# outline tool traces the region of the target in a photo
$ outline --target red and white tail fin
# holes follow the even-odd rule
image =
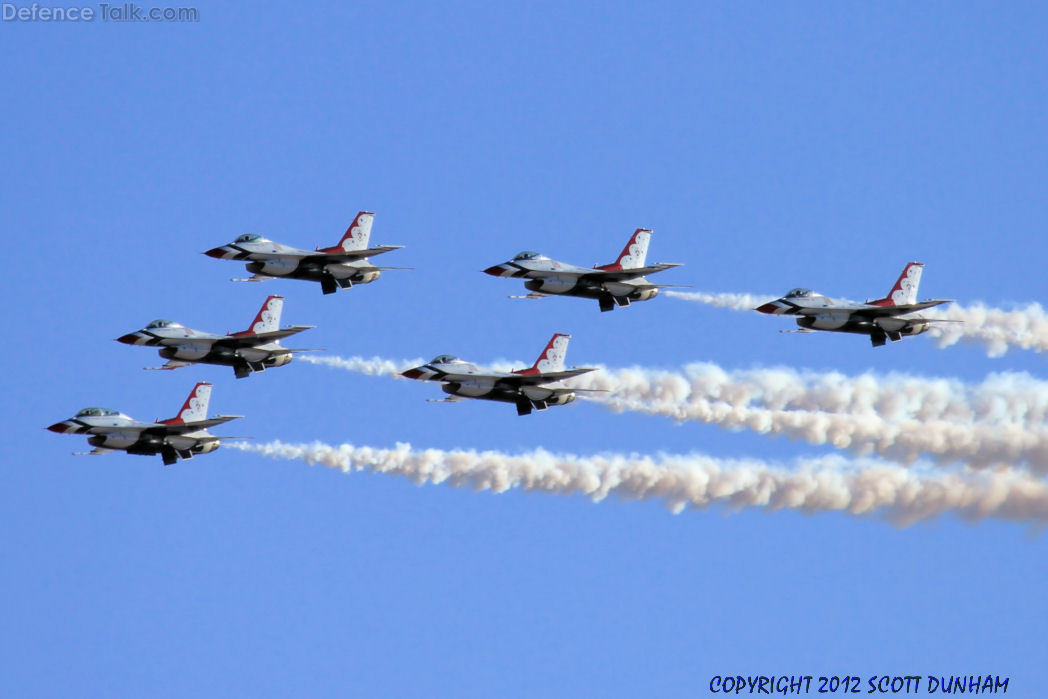
[[[553,335],[549,342],[531,368],[514,372],[521,374],[533,374],[563,371],[565,359],[571,335],[559,333]]]
[[[180,424],[198,421],[206,419],[206,415],[212,388],[212,383],[201,382],[196,385],[187,398],[177,416],[166,420],[157,420],[161,424]]]
[[[885,298],[867,302],[872,305],[885,306],[907,305],[916,303],[919,285],[924,267],[923,263],[915,262],[910,262],[906,266],[888,295]]]
[[[641,228],[637,228],[614,263],[597,267],[599,269],[612,271],[639,268],[645,265],[649,242],[653,230]]]
[[[371,232],[374,215],[372,212],[361,211],[357,215],[353,222],[348,228],[337,246],[346,252],[367,249]]]
[[[279,330],[284,297],[271,294],[262,305],[248,329],[240,332],[229,333],[233,336],[243,336],[252,335]]]

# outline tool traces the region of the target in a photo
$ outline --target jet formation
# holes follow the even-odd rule
[[[591,372],[594,368],[572,368],[565,370],[563,365],[571,335],[559,333],[553,336],[534,364],[529,368],[506,372],[485,371],[452,355],[439,355],[427,364],[404,371],[401,375],[411,379],[440,382],[443,391],[451,395],[437,402],[454,402],[468,398],[514,403],[520,416],[530,414],[532,409],[545,410],[550,406],[567,404],[575,400],[578,389],[545,385]]]
[[[288,364],[296,353],[310,351],[305,349],[289,349],[280,345],[279,340],[310,329],[315,326],[290,326],[280,329],[280,322],[284,299],[280,296],[268,296],[247,330],[220,335],[194,330],[174,321],[163,319],[154,320],[142,329],[122,336],[116,341],[131,345],[158,346],[160,357],[170,360],[161,367],[147,367],[151,369],[172,370],[198,363],[232,366],[236,378],[244,378],[254,372]]]
[[[165,364],[153,369],[170,370],[197,364],[231,366],[237,379],[291,362],[294,354],[312,350],[284,348],[279,341],[314,327],[299,325],[280,327],[284,298],[273,294],[267,298],[247,330],[220,334],[199,331],[162,318],[117,339],[124,344],[158,347]],[[652,298],[669,285],[651,284],[645,276],[680,266],[676,263],[645,264],[652,230],[638,227],[614,262],[587,268],[559,262],[537,252],[525,251],[508,261],[483,270],[491,276],[521,278],[530,294],[510,298],[578,297],[597,300],[601,312]],[[439,355],[426,364],[402,372],[401,377],[440,383],[446,397],[434,403],[476,399],[515,404],[518,416],[572,402],[584,390],[557,384],[595,370],[589,367],[564,368],[570,334],[556,333],[531,367],[507,372],[485,370],[451,355]],[[253,277],[233,281],[263,281],[279,277],[319,282],[324,295],[376,280],[384,270],[400,268],[374,266],[368,258],[401,248],[392,244],[368,248],[374,213],[360,211],[337,245],[310,251],[290,247],[253,234],[242,235],[232,243],[206,251],[209,257],[245,261]],[[160,455],[165,465],[218,449],[222,438],[206,430],[242,416],[232,415],[205,417],[213,384],[198,382],[176,417],[147,424],[109,408],[84,408],[73,417],[46,428],[56,433],[88,435],[91,456],[120,450],[131,454]],[[946,299],[916,300],[924,264],[911,261],[886,297],[861,303],[833,299],[804,288],[793,289],[784,296],[754,309],[764,314],[795,316],[799,329],[791,332],[833,331],[868,335],[874,347],[927,331],[932,323],[953,321],[921,317],[915,313],[950,301]]]
[[[75,416],[49,426],[48,430],[62,434],[88,434],[88,443],[95,449],[76,455],[101,455],[115,450],[138,455],[161,455],[164,465],[174,464],[180,459],[190,459],[195,454],[209,453],[219,448],[221,440],[234,438],[211,435],[206,429],[243,416],[221,415],[208,419],[206,415],[213,384],[202,382],[196,385],[175,417],[150,423],[138,421],[115,410],[93,407],[80,410]]]
[[[858,303],[833,299],[804,288],[795,288],[779,299],[761,305],[754,310],[766,314],[799,316],[795,319],[801,330],[780,332],[812,332],[816,330],[862,334],[868,335],[874,347],[884,346],[888,340],[896,343],[904,336],[916,335],[927,331],[934,322],[954,322],[943,319],[931,319],[909,314],[952,301],[949,299],[916,300],[924,264],[910,261],[906,266],[888,295],[884,298]]]
[[[524,285],[531,293],[510,298],[538,299],[551,295],[570,296],[597,300],[601,311],[611,311],[617,306],[629,306],[631,302],[648,300],[655,297],[660,289],[672,286],[651,284],[644,276],[682,265],[678,263],[661,263],[645,266],[649,242],[652,234],[651,229],[637,228],[614,263],[586,268],[560,262],[533,251],[521,252],[509,261],[486,268],[484,273],[494,276],[526,279]]]

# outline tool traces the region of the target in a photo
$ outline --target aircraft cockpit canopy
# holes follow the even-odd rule
[[[463,361],[452,355],[447,354],[443,354],[436,357],[430,361],[430,364],[445,364],[455,362],[459,362]]]
[[[93,408],[86,408],[80,411],[76,415],[76,417],[101,417],[116,416],[120,414],[117,411],[103,408],[91,407]]]
[[[178,322],[165,319],[156,319],[149,323],[145,329],[179,328],[184,327]]]
[[[804,288],[794,288],[789,291],[785,296],[787,298],[807,298],[812,296],[813,294],[812,290]]]
[[[522,251],[516,255],[513,259],[515,261],[523,261],[541,259],[545,259],[545,256],[540,253],[533,251]]]
[[[250,243],[262,241],[263,237],[259,235],[255,234],[243,234],[237,238],[234,242],[237,243]]]

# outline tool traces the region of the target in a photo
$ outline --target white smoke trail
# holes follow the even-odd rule
[[[962,462],[970,466],[1027,465],[1040,472],[1048,472],[1048,384],[1023,373],[995,374],[973,387],[957,380],[917,378],[900,374],[847,376],[834,372],[823,374],[780,368],[728,372],[713,364],[690,364],[678,371],[661,371],[644,368],[608,369],[578,377],[571,384],[578,388],[607,391],[581,396],[620,412],[626,410],[665,416],[681,421],[698,421],[731,429],[746,429],[849,450],[862,455],[873,454],[910,463],[924,453],[940,463]]]
[[[1048,483],[1018,472],[957,472],[929,474],[880,463],[852,464],[836,456],[799,462],[794,468],[770,465],[758,460],[724,460],[698,454],[646,456],[610,454],[586,457],[550,453],[542,449],[515,455],[492,451],[426,449],[414,452],[409,444],[400,443],[393,449],[321,444],[288,444],[277,441],[266,444],[230,443],[229,447],[274,458],[300,460],[349,472],[362,470],[406,476],[419,485],[430,482],[499,493],[514,488],[551,494],[582,494],[597,502],[612,494],[631,500],[661,499],[672,512],[720,504],[732,509],[755,507],[771,511],[789,509],[808,513],[842,512],[857,516],[879,514],[901,527],[950,512],[970,521],[992,518],[1032,523],[1048,522]]]
[[[990,357],[999,357],[1013,347],[1042,353],[1048,351],[1048,312],[1038,303],[1031,303],[1011,309],[994,308],[981,303],[965,306],[954,303],[947,306],[933,308],[926,312],[928,317],[960,322],[932,324],[928,332],[937,339],[937,344],[941,349],[960,342],[981,345]],[[666,291],[665,295],[674,298],[739,311],[752,311],[758,306],[777,297],[770,295],[760,295],[737,293],[713,293]]]
[[[369,376],[387,376],[398,378],[403,371],[428,363],[421,358],[397,360],[379,357],[366,358],[357,356],[349,357],[302,355],[298,359],[311,364],[346,370]],[[485,367],[491,370],[506,372],[527,367],[528,364],[518,361],[498,359]]]
[[[744,429],[847,450],[860,455],[874,454],[909,464],[924,454],[941,464],[960,462],[977,468],[998,465],[1027,465],[1040,472],[1048,472],[1048,384],[1025,373],[994,373],[978,384],[967,384],[956,379],[929,379],[900,374],[847,376],[836,372],[820,373],[781,368],[728,371],[712,363],[694,363],[673,371],[636,367],[620,369],[604,368],[571,380],[572,387],[603,392],[579,394],[616,412],[631,411],[668,417],[680,421],[696,421],[731,429]],[[418,362],[381,359],[317,357],[315,362],[372,375],[394,375]]]
[[[979,344],[985,347],[989,356],[996,357],[1003,355],[1009,348],[1014,347],[1042,353],[1048,351],[1048,314],[1040,304],[1032,303],[1010,310],[990,307],[979,303],[969,306],[951,304],[935,314],[939,317],[963,322],[934,325],[930,331],[936,338],[939,347],[947,347],[960,341]]]
[[[775,295],[757,295],[741,293],[715,293],[693,292],[682,292],[669,290],[662,293],[666,296],[683,300],[739,311],[751,311],[762,304],[780,298]]]
[[[402,372],[425,363],[423,359],[405,360],[393,360],[376,357],[369,358],[359,357],[352,357],[346,358],[331,356],[304,355],[297,356],[296,360],[316,365],[321,365],[350,371],[370,376],[385,376],[398,377]]]

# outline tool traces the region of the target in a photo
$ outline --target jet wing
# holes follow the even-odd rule
[[[302,258],[303,263],[311,263],[322,264],[354,261],[381,254],[394,250],[403,248],[403,246],[387,245],[367,249],[347,251],[329,252],[319,250]]]
[[[82,431],[94,434],[109,434],[113,433],[132,434],[136,433],[143,437],[164,437],[170,435],[180,435],[198,431],[242,417],[241,415],[220,415],[213,418],[185,423],[168,424],[159,422],[155,423],[134,422],[129,424],[106,426],[94,426]]]
[[[626,281],[671,268],[681,266],[681,263],[659,263],[650,266],[617,270],[586,269],[584,268],[535,271],[527,275],[531,278],[557,280],[574,282],[579,281],[586,281],[597,283],[612,281]]]
[[[891,306],[860,306],[852,310],[853,314],[858,316],[871,318],[896,316],[903,315],[933,307],[953,301],[950,299],[932,299],[911,304],[907,304]]]
[[[568,379],[595,370],[595,368],[578,368],[557,372],[550,372],[538,374],[494,373],[447,373],[441,372],[441,375],[432,377],[432,380],[449,383],[469,381],[475,381],[479,379],[486,379],[499,384],[512,386],[537,385]]]
[[[578,368],[555,372],[550,372],[534,374],[509,374],[496,377],[499,383],[506,385],[520,386],[531,385],[539,385],[569,379],[596,370],[595,368],[583,368]]]
[[[126,431],[140,430],[145,435],[163,436],[187,434],[225,423],[244,416],[238,415],[220,415],[213,418],[186,423],[170,424],[158,423],[146,425],[136,425],[131,428],[122,428]]]
[[[585,279],[590,279],[596,281],[624,281],[651,274],[675,267],[681,266],[682,263],[656,263],[656,264],[644,267],[615,270],[603,270],[595,269],[579,276]]]
[[[315,327],[316,326],[293,326],[268,332],[239,335],[231,335],[215,341],[214,346],[238,348],[243,347],[252,347],[276,341]]]

